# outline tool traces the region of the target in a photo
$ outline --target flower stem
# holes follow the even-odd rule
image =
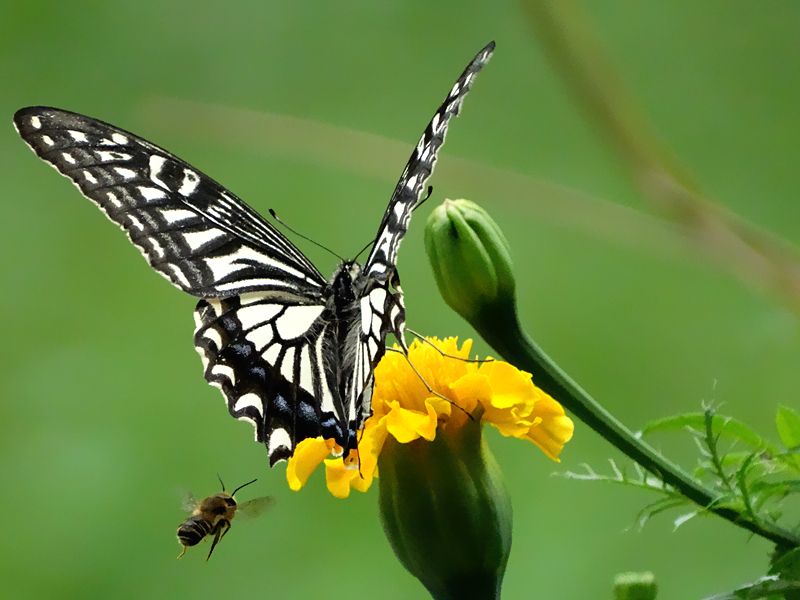
[[[526,333],[520,325],[516,308],[512,302],[505,310],[492,310],[492,315],[485,315],[472,324],[491,324],[486,327],[477,328],[486,341],[504,358],[519,367],[535,374],[535,384],[550,394],[577,417],[630,458],[680,492],[686,497],[707,510],[784,548],[800,547],[800,537],[774,524],[753,521],[734,509],[716,506],[713,492],[694,479],[677,465],[667,459],[646,442],[639,438],[594,399],[562,370]]]
[[[640,109],[594,33],[588,18],[575,1],[524,0],[523,5],[547,57],[573,93],[576,100],[624,161],[635,184],[665,218],[683,228],[695,247],[746,283],[771,292],[796,314],[800,316],[800,254],[793,244],[744,220],[700,191],[698,184],[658,138],[644,113]]]

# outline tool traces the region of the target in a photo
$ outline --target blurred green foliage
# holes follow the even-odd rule
[[[778,304],[696,257],[679,233],[648,213],[614,156],[582,118],[531,34],[515,2],[292,3],[4,2],[0,6],[0,112],[7,120],[0,133],[4,198],[0,205],[0,307],[5,320],[0,366],[0,469],[4,484],[0,572],[7,597],[311,597],[362,594],[383,598],[423,597],[420,585],[397,563],[379,527],[375,491],[342,502],[329,497],[320,480],[296,494],[287,490],[282,467],[268,472],[264,451],[251,441],[251,428],[227,417],[218,392],[204,383],[191,343],[193,303],[150,272],[136,252],[96,209],[26,149],[9,124],[14,110],[28,104],[49,104],[100,117],[162,144],[228,186],[263,213],[271,206],[291,225],[342,253],[353,254],[372,235],[412,145],[466,61],[491,38],[499,47],[453,126],[434,180],[434,199],[468,197],[490,210],[510,240],[516,263],[522,317],[540,342],[573,376],[632,427],[662,416],[696,410],[703,399],[724,403],[724,411],[762,431],[770,428],[778,404],[797,407],[798,322]],[[762,6],[742,0],[656,3],[610,0],[585,6],[627,82],[652,117],[657,129],[711,194],[744,217],[791,240],[800,239],[796,168],[800,96],[799,3],[782,0]],[[514,544],[506,578],[506,598],[600,598],[620,570],[655,571],[662,599],[694,598],[756,579],[767,569],[769,545],[718,519],[695,520],[673,535],[670,522],[655,520],[641,533],[626,532],[644,498],[626,490],[549,478],[551,471],[618,456],[581,424],[557,467],[530,448],[489,434],[515,504]],[[215,492],[217,470],[230,482],[260,477],[242,498],[273,493],[279,503],[258,522],[237,523],[207,565],[200,550],[176,562],[181,494]],[[429,335],[471,335],[469,328],[440,301],[424,254],[422,213],[414,221],[399,258],[411,326]],[[323,271],[333,269],[331,258],[301,243]],[[691,458],[693,447],[665,446],[678,459]]]

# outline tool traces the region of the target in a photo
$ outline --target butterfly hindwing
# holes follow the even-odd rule
[[[358,331],[358,343],[354,352],[355,362],[352,371],[352,380],[348,387],[347,404],[355,418],[353,430],[358,431],[366,418],[371,414],[371,398],[374,381],[374,370],[385,353],[386,336],[389,332],[393,332],[403,344],[404,322],[405,313],[401,292],[391,290],[384,283],[377,283],[370,291],[362,296],[359,302],[360,316],[360,325]]]
[[[248,294],[241,297],[201,300],[195,311],[196,324],[195,345],[204,363],[204,374],[209,383],[221,389],[231,415],[254,425],[256,440],[266,444],[271,465],[291,455],[297,443],[303,439],[322,435],[327,438],[342,439],[346,436],[339,424],[346,418],[337,391],[336,369],[330,367],[338,361],[329,354],[336,351],[330,330],[331,314],[324,305],[277,302],[262,294]]]
[[[92,118],[54,108],[30,107],[16,112],[14,123],[23,138],[39,156],[68,178],[113,221],[122,227],[153,268],[182,290],[200,297],[220,297],[257,290],[295,296],[317,296],[325,280],[303,254],[254,211],[216,182],[172,154],[128,132]]]

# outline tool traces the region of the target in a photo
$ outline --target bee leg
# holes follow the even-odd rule
[[[221,520],[215,528],[215,534],[206,560],[209,560],[217,544],[221,538],[227,531],[230,527],[230,522],[226,520]],[[227,526],[224,532],[222,528]]]
[[[182,546],[182,550],[180,554],[178,555],[177,559],[179,559],[183,557],[186,552],[188,547],[186,546]]]
[[[225,528],[220,537],[221,540],[227,533],[231,528],[231,525],[230,521],[224,521],[224,524]]]

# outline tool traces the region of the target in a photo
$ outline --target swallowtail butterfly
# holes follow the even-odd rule
[[[479,70],[490,60],[494,47],[493,41],[480,51],[460,75],[425,130],[395,187],[364,267],[353,261],[342,261],[329,280],[288,239],[231,192],[170,152],[126,131],[93,118],[55,108],[31,107],[20,109],[13,118],[17,131],[39,157],[52,165],[125,232],[153,268],[183,291],[200,298],[195,311],[195,345],[203,361],[206,381],[222,390],[231,416],[253,423],[256,440],[265,444],[271,465],[292,455],[297,443],[311,436],[332,439],[346,452],[357,447],[356,435],[370,412],[374,370],[384,353],[387,334],[393,334],[404,348],[405,307],[396,268],[397,251],[437,159],[451,117],[456,115]]]

